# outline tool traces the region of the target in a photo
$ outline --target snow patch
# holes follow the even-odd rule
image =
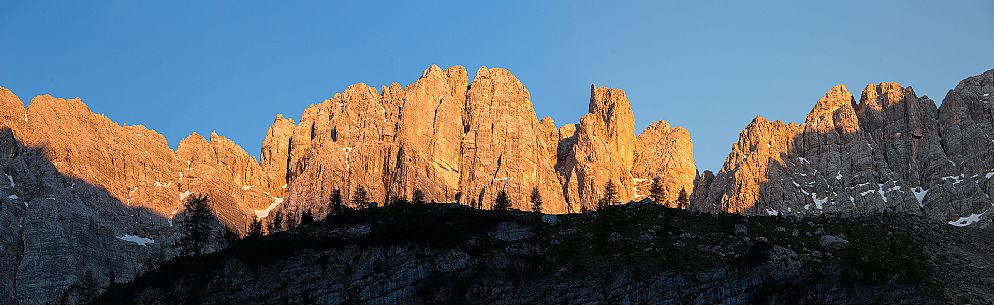
[[[955,226],[962,227],[967,226],[976,222],[980,220],[980,217],[984,214],[982,213],[978,214],[972,214],[968,216],[962,217],[955,221],[949,221],[948,224]]]
[[[841,180],[843,177],[841,173],[841,171],[838,171],[835,177],[836,180]]]
[[[802,164],[807,163],[808,163],[808,160],[806,158],[802,157],[798,157],[798,159]]]
[[[778,211],[771,209],[767,208],[767,210],[766,211],[769,216],[778,216],[780,213]]]
[[[245,185],[244,185],[240,188],[244,191],[246,191],[252,188],[253,188],[253,186]]]
[[[150,244],[154,243],[154,240],[147,238],[137,236],[133,235],[125,235],[121,236],[117,236],[117,238],[121,240],[130,242],[143,246],[147,247],[149,243]]]
[[[915,197],[919,203],[919,206],[922,207],[923,205],[923,201],[928,192],[928,190],[921,187],[919,187],[912,189],[912,193],[913,192]]]
[[[259,219],[267,217],[270,212],[280,204],[283,202],[283,198],[282,198],[276,197],[278,198],[274,198],[274,200],[266,209],[260,210],[255,210],[254,212],[256,216],[256,219]]]
[[[504,181],[513,180],[516,178],[503,177],[501,178],[496,178],[492,180],[494,181]]]
[[[168,182],[164,184],[157,180],[156,179],[154,186],[154,187],[158,188],[167,187],[171,186],[172,181],[171,180]]]
[[[814,202],[816,208],[820,210],[821,209],[822,209],[823,204],[827,202],[828,201],[828,197],[820,198],[822,199],[817,198],[816,194],[812,194],[811,197]]]
[[[179,199],[180,201],[184,201],[187,197],[193,194],[191,191],[188,190],[179,194]]]
[[[882,199],[885,203],[889,201],[886,195],[887,192],[895,191],[899,191],[901,186],[897,185],[896,185],[888,189],[884,189],[884,184],[878,184],[878,190],[874,191],[878,192]],[[868,192],[863,192],[864,196]]]
[[[14,195],[10,195],[6,198],[16,200],[18,199],[18,196]]]
[[[944,180],[949,179],[953,182],[954,185],[959,183],[963,181],[962,180],[961,176],[948,176],[940,178],[940,179]]]
[[[350,158],[350,153],[352,150],[352,148],[350,147],[345,147],[341,148],[344,153],[345,153],[346,167],[347,173],[350,169],[350,161],[349,156]]]
[[[11,175],[6,175],[7,178],[12,189],[15,187],[15,184],[13,179]]]

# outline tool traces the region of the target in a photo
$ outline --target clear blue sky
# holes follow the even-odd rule
[[[741,129],[755,116],[801,122],[816,100],[832,86],[842,82],[858,93],[867,82],[895,81],[916,87],[917,92],[940,100],[959,80],[994,67],[994,1],[685,1],[677,2],[497,1],[483,6],[476,1],[375,3],[371,1],[293,1],[294,7],[281,6],[285,1],[193,1],[169,5],[143,1],[34,1],[0,0],[0,83],[26,100],[44,92],[60,97],[80,97],[94,110],[120,123],[142,124],[165,135],[172,147],[191,132],[207,134],[214,130],[242,145],[250,154],[257,155],[265,132],[277,112],[298,119],[305,106],[322,101],[356,81],[378,86],[395,82],[410,84],[429,64],[466,66],[473,73],[479,65],[508,68],[529,87],[538,116],[551,116],[560,124],[577,121],[586,111],[590,83],[626,89],[633,106],[638,130],[661,118],[691,130],[700,169],[718,169]]]

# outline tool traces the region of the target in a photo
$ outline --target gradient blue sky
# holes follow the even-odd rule
[[[466,66],[472,74],[480,65],[508,68],[529,87],[538,116],[551,116],[560,124],[577,121],[587,110],[590,83],[625,89],[635,111],[637,133],[654,120],[664,119],[689,129],[695,143],[695,157],[700,169],[718,169],[741,129],[756,116],[800,122],[819,97],[834,84],[845,83],[857,94],[867,82],[898,81],[938,101],[960,80],[994,67],[994,1],[688,1],[682,2],[544,1],[458,1],[433,3],[356,1],[338,2],[290,1],[298,6],[282,6],[285,1],[202,1],[158,3],[151,1],[68,1],[64,2],[0,0],[0,83],[27,101],[44,92],[59,97],[80,97],[94,110],[120,123],[142,124],[163,134],[173,147],[192,131],[207,135],[213,130],[234,140],[256,157],[266,130],[277,112],[298,119],[305,106],[322,101],[357,81],[376,86],[397,82],[409,85],[429,64]]]

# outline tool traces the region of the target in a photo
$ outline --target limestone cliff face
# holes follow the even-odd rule
[[[326,206],[331,193],[338,188],[347,198],[354,186],[362,185],[367,190],[374,201],[381,202],[386,198],[387,188],[382,179],[386,170],[386,161],[391,154],[389,142],[384,139],[385,130],[394,128],[392,122],[386,121],[386,112],[381,103],[381,97],[377,90],[364,84],[351,85],[346,91],[320,104],[307,109],[290,140],[290,169],[287,202],[309,202]],[[265,146],[263,150],[271,149]]]
[[[10,129],[14,135],[21,135],[26,132],[22,129],[25,129],[28,123],[27,111],[23,103],[14,93],[7,89],[0,87],[0,124],[0,128],[4,127]]]
[[[236,144],[213,132],[208,140],[195,133],[180,142],[176,153],[175,162],[179,176],[177,180],[181,199],[191,194],[207,194],[216,216],[234,231],[245,232],[251,219],[255,218],[254,210],[263,210],[273,201],[269,187],[269,177],[262,169],[254,157],[250,156]]]
[[[981,188],[986,195],[994,195],[994,183],[991,179],[994,175],[994,122],[994,108],[991,104],[994,100],[994,68],[979,75],[965,79],[946,95],[939,110],[939,127],[944,151],[949,159],[960,173],[959,178],[954,175],[940,177],[946,187],[965,183],[966,186],[972,187],[971,181]],[[981,203],[967,203],[954,205],[952,211],[969,219],[979,218],[989,224],[994,214],[986,203],[990,201]],[[963,196],[971,191],[964,190]]]
[[[296,125],[292,119],[285,118],[281,115],[277,115],[272,126],[267,131],[260,155],[260,165],[263,171],[267,174],[269,183],[268,187],[272,196],[283,197],[288,186],[289,181],[290,163],[290,140],[293,135]]]
[[[575,131],[575,142],[572,146],[572,151],[568,151],[566,166],[561,168],[561,174],[569,187],[568,194],[576,194],[578,201],[574,204],[581,209],[594,209],[602,195],[605,184],[610,180],[616,185],[618,200],[625,202],[635,197],[635,183],[631,172],[635,157],[635,148],[634,119],[629,102],[623,90],[592,86],[588,113],[582,117]]]
[[[386,181],[391,184],[392,194],[398,197],[412,198],[414,190],[421,190],[426,196],[426,200],[434,200],[440,202],[451,202],[457,199],[461,174],[462,143],[464,131],[467,127],[466,100],[468,88],[468,77],[464,67],[451,67],[443,70],[433,65],[424,72],[419,80],[404,89],[399,118],[396,127],[395,151],[390,157],[395,160],[389,165],[390,175]]]
[[[781,177],[786,175],[786,169],[791,162],[800,162],[791,159],[783,153],[794,149],[794,140],[804,127],[793,123],[788,124],[778,121],[769,121],[761,117],[756,117],[740,135],[739,140],[734,144],[720,172],[714,177],[709,171],[702,175],[704,183],[699,182],[694,189],[692,204],[696,209],[704,211],[725,211],[739,213],[757,209],[756,204],[761,197],[771,196],[765,188],[761,190],[760,186],[767,184],[772,180],[767,177]]]
[[[94,274],[99,285],[106,283],[106,274],[113,272],[119,281],[129,279],[163,253],[168,256],[176,254],[171,245],[177,236],[177,228],[172,225],[181,214],[182,200],[193,193],[209,195],[212,210],[224,226],[235,232],[244,232],[256,209],[263,209],[275,200],[267,194],[272,183],[257,161],[232,142],[213,133],[209,141],[195,134],[184,140],[174,153],[161,135],[140,125],[121,126],[102,115],[93,113],[80,99],[61,99],[45,95],[34,98],[26,109],[19,99],[4,88],[0,94],[3,109],[0,115],[0,159],[0,218],[4,228],[0,242],[4,257],[0,262],[0,294],[0,303],[55,303],[62,298],[72,301],[80,294],[71,288],[78,285],[85,274]]]
[[[558,177],[554,168],[548,123],[542,125],[537,121],[527,88],[505,69],[483,67],[478,70],[468,93],[465,130],[462,142],[462,163],[460,187],[464,195],[485,207],[491,206],[498,191],[506,190],[511,198],[512,207],[529,211],[529,197],[533,188],[538,188],[544,200],[544,211],[564,214],[566,207]]]
[[[894,83],[871,84],[865,87],[858,104],[844,86],[836,86],[817,102],[802,125],[771,122],[758,118],[743,131],[720,172],[712,176],[708,173],[699,177],[692,200],[696,210],[768,215],[868,215],[892,212],[917,214],[958,225],[989,225],[990,191],[987,182],[994,167],[990,160],[975,157],[990,153],[992,134],[982,131],[990,126],[990,108],[985,108],[984,94],[994,93],[991,79],[994,71],[965,80],[947,96],[942,109],[936,109],[935,103],[926,97],[918,97],[911,88]],[[975,116],[985,123],[973,124]]]
[[[182,140],[174,152],[160,134],[139,125],[123,126],[93,112],[79,99],[60,99],[45,95],[34,98],[27,108],[11,91],[0,88],[0,182],[0,224],[5,228],[0,241],[0,304],[18,301],[54,302],[64,295],[79,296],[70,290],[86,273],[104,275],[113,269],[121,281],[127,279],[161,253],[172,256],[184,199],[194,194],[207,194],[219,226],[243,234],[253,218],[271,219],[275,212],[296,221],[305,210],[323,217],[332,192],[339,189],[347,203],[358,186],[364,187],[373,202],[382,203],[399,198],[411,198],[416,190],[424,192],[427,201],[453,202],[491,209],[496,193],[503,189],[511,196],[512,208],[530,210],[529,197],[535,187],[544,199],[543,213],[565,213],[594,208],[606,181],[616,182],[621,202],[639,198],[637,181],[661,176],[674,197],[679,188],[691,189],[694,169],[688,132],[657,122],[636,142],[631,106],[621,89],[592,88],[588,114],[578,123],[557,127],[551,118],[537,119],[527,87],[505,69],[480,67],[471,84],[465,68],[431,66],[411,85],[403,87],[395,83],[378,89],[358,83],[325,101],[306,109],[298,123],[278,115],[267,132],[258,161],[229,139],[212,132],[207,138],[195,133]]]
[[[538,188],[544,202],[543,211],[549,213],[579,212],[582,208],[593,209],[605,183],[610,180],[618,185],[620,202],[639,199],[635,183],[653,177],[661,177],[674,198],[682,187],[691,190],[695,172],[689,135],[686,130],[655,125],[641,142],[636,141],[631,106],[621,89],[592,88],[588,114],[577,124],[568,124],[557,129],[551,118],[537,119],[527,88],[506,69],[480,67],[470,83],[464,68],[430,66],[415,83],[403,88],[396,83],[377,90],[362,84],[350,86],[345,92],[306,110],[298,126],[277,118],[263,147],[262,167],[269,171],[287,168],[287,189],[284,203],[269,212],[287,214],[293,220],[307,210],[318,215],[325,213],[331,192],[339,189],[347,201],[359,185],[364,187],[374,202],[383,203],[398,198],[411,198],[415,190],[421,190],[429,201],[454,202],[489,209],[498,191],[507,190],[514,208],[529,210],[529,196],[533,188]],[[635,177],[633,173],[639,146],[645,147]],[[268,172],[271,182],[281,177],[280,173]]]
[[[268,132],[258,161],[230,140],[218,135],[190,135],[173,152],[160,134],[139,125],[123,126],[91,111],[81,100],[38,96],[27,106],[11,92],[0,87],[0,229],[0,303],[55,303],[87,273],[106,274],[113,269],[119,280],[127,280],[161,251],[171,256],[183,199],[195,193],[208,194],[221,224],[237,232],[244,232],[250,220],[281,213],[294,220],[307,209],[323,217],[332,191],[341,190],[347,202],[360,184],[378,204],[412,196],[416,189],[425,193],[427,201],[454,202],[490,209],[498,190],[508,190],[513,208],[529,209],[528,196],[536,186],[544,200],[545,213],[566,213],[595,208],[607,180],[616,183],[620,202],[645,197],[652,178],[661,177],[668,201],[674,201],[681,188],[691,192],[694,209],[764,215],[869,215],[892,212],[918,214],[958,226],[991,224],[991,197],[994,191],[994,109],[990,104],[994,90],[994,70],[963,80],[937,107],[933,101],[893,82],[867,85],[857,101],[845,86],[835,86],[816,102],[803,125],[757,118],[744,129],[719,172],[696,175],[689,132],[657,121],[636,137],[631,106],[621,89],[591,87],[588,111],[577,124],[556,125],[551,118],[537,119],[528,89],[506,69],[480,68],[471,83],[465,68],[430,66],[414,84],[404,87],[395,83],[378,89],[359,83],[304,111],[298,123],[278,115]]]
[[[689,132],[681,127],[672,127],[665,121],[657,121],[645,129],[637,138],[637,146],[632,173],[636,189],[632,199],[637,200],[648,196],[653,179],[659,178],[665,195],[665,202],[673,208],[681,190],[686,191],[689,197],[693,190],[693,182],[697,174],[697,170],[693,158],[693,147]]]
[[[93,113],[80,99],[61,99],[43,95],[33,99],[28,108],[28,121],[29,133],[23,137],[25,144],[42,150],[49,161],[63,174],[83,179],[92,184],[101,186],[121,203],[141,205],[164,215],[177,206],[177,184],[172,182],[178,180],[173,165],[173,153],[163,136],[140,125],[120,126],[102,115]]]

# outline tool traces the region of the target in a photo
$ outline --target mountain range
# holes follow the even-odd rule
[[[27,107],[13,92],[0,87],[0,179],[0,235],[0,303],[46,304],[74,298],[84,275],[97,274],[105,281],[126,282],[177,252],[171,245],[178,238],[183,200],[194,194],[207,194],[218,226],[241,236],[255,218],[264,221],[277,217],[297,222],[306,211],[320,218],[328,213],[331,194],[337,190],[348,199],[360,185],[378,204],[423,193],[428,201],[456,203],[489,210],[498,191],[507,191],[514,209],[529,210],[528,196],[536,188],[544,200],[543,212],[554,215],[594,210],[607,182],[615,183],[621,201],[644,201],[652,179],[660,179],[667,202],[673,203],[681,189],[691,194],[691,211],[789,217],[857,217],[896,213],[917,215],[953,226],[990,227],[994,168],[994,109],[989,103],[994,92],[994,69],[962,80],[937,106],[934,101],[896,83],[867,84],[857,101],[844,85],[836,86],[818,100],[802,125],[758,118],[745,127],[720,171],[697,173],[689,131],[660,120],[636,135],[631,105],[623,90],[591,85],[588,112],[575,124],[556,125],[551,118],[537,118],[527,88],[506,69],[481,67],[470,82],[465,67],[428,67],[414,84],[375,88],[358,83],[320,103],[309,106],[298,121],[278,115],[266,134],[258,160],[224,136],[191,134],[172,150],[163,136],[140,125],[124,126],[90,110],[80,99],[63,99],[45,95],[33,98]]]

